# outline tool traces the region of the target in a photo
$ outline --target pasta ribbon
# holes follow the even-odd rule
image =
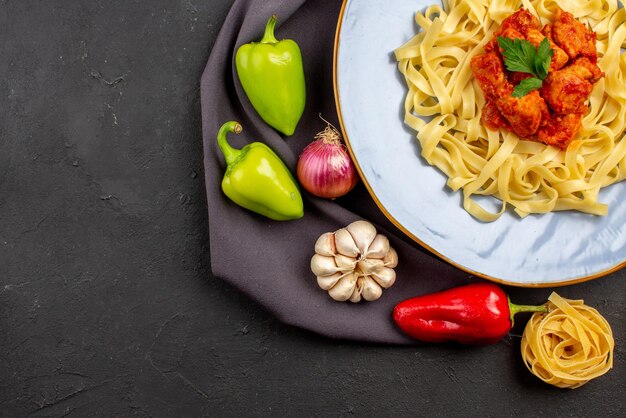
[[[465,210],[479,220],[486,222],[494,221],[502,215],[509,204],[521,218],[529,214],[563,210],[573,210],[596,215],[607,215],[607,206],[598,201],[598,190],[626,178],[626,40],[626,12],[622,0],[522,0],[443,0],[442,7],[434,5],[415,15],[415,22],[422,28],[413,38],[395,51],[398,68],[405,79],[408,89],[404,103],[405,123],[415,130],[423,158],[449,176],[448,186],[454,190],[462,189]],[[487,130],[480,121],[485,100],[470,68],[471,57],[483,52],[483,48],[503,20],[523,6],[539,18],[542,24],[552,21],[553,11],[557,5],[593,29],[597,36],[598,63],[606,76],[595,85],[589,100],[590,111],[583,119],[578,138],[564,151],[542,144],[521,139],[511,132]],[[490,195],[502,201],[500,210],[493,213],[481,207],[473,195]]]
[[[545,382],[561,388],[577,388],[609,371],[613,365],[614,338],[611,328],[605,318],[595,309],[585,305],[582,300],[568,300],[553,292],[549,298],[549,313],[534,313],[526,326],[521,341],[521,355],[528,369],[535,375]]]

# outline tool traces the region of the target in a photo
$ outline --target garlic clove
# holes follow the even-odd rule
[[[361,295],[365,300],[370,301],[378,300],[381,296],[383,291],[380,285],[374,280],[368,276],[363,276],[358,279],[360,283],[356,286],[360,287]]]
[[[354,270],[355,267],[357,262],[355,258],[350,257],[339,254],[337,254],[334,258],[335,262],[337,266],[340,271],[349,271]]]
[[[360,271],[365,275],[369,275],[379,271],[385,268],[383,260],[377,259],[367,259],[365,258],[360,260],[357,264]]]
[[[328,232],[321,235],[318,239],[315,245],[315,252],[323,256],[328,256],[333,257],[336,253],[335,238],[334,233]]]
[[[338,272],[334,274],[329,276],[318,276],[317,278],[317,282],[320,288],[324,290],[328,290],[334,286],[338,281],[340,279],[346,274],[344,273]]]
[[[352,295],[356,286],[357,274],[353,272],[344,276],[338,281],[336,285],[331,288],[328,292],[332,299],[339,301],[345,301],[349,299]]]
[[[390,247],[389,241],[387,237],[381,234],[378,234],[373,241],[369,247],[367,252],[365,256],[368,258],[383,259],[388,252]]]
[[[334,274],[340,271],[335,262],[334,257],[329,257],[317,254],[315,254],[311,259],[310,267],[313,273],[317,276],[329,276]]]
[[[359,220],[352,223],[346,227],[347,231],[350,233],[355,243],[361,254],[366,254],[368,251],[370,245],[374,240],[377,234],[376,229],[372,224],[368,222],[363,220]]]
[[[371,277],[382,287],[386,289],[390,287],[394,284],[396,278],[396,274],[394,269],[384,267],[376,272],[371,274]]]
[[[393,247],[390,247],[389,250],[383,259],[383,260],[385,267],[391,268],[395,268],[398,264],[398,255],[396,251]]]
[[[338,253],[343,255],[355,258],[359,256],[360,252],[350,232],[343,227],[334,233],[335,237],[335,241],[336,249]]]
[[[357,283],[353,292],[349,300],[353,303],[357,303],[361,301],[362,297],[361,296],[361,289],[359,284],[360,280],[360,279],[361,278],[357,279]]]

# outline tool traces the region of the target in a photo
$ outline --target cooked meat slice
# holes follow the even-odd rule
[[[574,138],[577,133],[580,129],[583,114],[579,113],[569,113],[571,114],[562,115],[552,114],[544,119],[537,132],[538,137],[541,142],[550,145],[556,146],[562,149],[566,149],[569,144]]]
[[[557,71],[550,73],[544,82],[540,92],[542,96],[553,111],[559,114],[572,113],[578,113],[582,112],[586,102],[593,88],[593,83],[603,76],[598,66],[594,64],[584,57],[577,59],[569,66]]]
[[[557,7],[555,12],[554,21],[552,28],[553,41],[566,52],[569,57],[573,59],[579,55],[588,57],[595,61],[597,59],[596,42],[596,36],[595,32],[588,30],[585,25],[575,19],[572,14],[564,11]]]
[[[545,102],[536,89],[521,98],[517,98],[510,95],[504,95],[496,101],[496,105],[501,114],[508,122],[515,133],[521,137],[528,138],[536,132],[541,122],[543,115],[549,113]]]
[[[603,71],[596,64],[586,57],[579,57],[573,61],[571,65],[567,67],[567,68],[576,73],[583,78],[587,80],[593,84],[600,80],[604,75]]]
[[[487,99],[497,98],[503,94],[510,94],[512,88],[506,79],[502,61],[497,53],[492,52],[478,55],[472,58],[471,63],[471,67],[474,75],[482,91]]]
[[[510,131],[511,127],[507,121],[501,114],[496,105],[495,102],[490,100],[485,105],[482,110],[481,121],[487,129],[496,130],[502,127]]]
[[[521,7],[517,12],[504,19],[500,27],[499,32],[502,33],[506,30],[510,28],[514,29],[522,34],[526,34],[529,29],[540,29],[540,23],[537,17],[536,17],[527,10]]]
[[[593,86],[590,82],[580,77],[576,74],[566,69],[549,74],[542,86],[541,91],[542,96],[553,111],[560,114],[573,113],[578,112],[588,98]]]
[[[510,27],[504,29],[498,36],[506,37],[512,39],[525,39],[525,37],[523,33],[514,28]],[[497,41],[497,36],[496,39]]]

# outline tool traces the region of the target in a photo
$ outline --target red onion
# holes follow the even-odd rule
[[[315,136],[315,140],[305,147],[299,158],[297,166],[297,176],[302,186],[309,192],[319,197],[334,199],[344,195],[354,188],[358,181],[358,176],[354,165],[337,129],[327,122],[329,126]]]

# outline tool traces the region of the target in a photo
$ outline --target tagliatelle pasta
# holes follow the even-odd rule
[[[404,104],[405,122],[416,131],[422,155],[428,163],[438,168],[448,176],[447,186],[456,191],[462,189],[465,210],[481,221],[495,221],[511,204],[519,216],[563,210],[574,210],[597,215],[605,215],[609,208],[597,200],[600,189],[626,178],[626,54],[626,11],[621,0],[592,0],[443,0],[443,7],[434,4],[414,17],[421,29],[417,35],[395,51],[399,70],[404,75],[408,88]],[[538,17],[543,25],[552,20],[553,11],[557,5],[591,28],[597,35],[598,64],[606,74],[595,86],[590,97],[590,112],[582,119],[582,127],[577,137],[565,151],[539,143],[521,139],[512,132],[487,130],[481,123],[481,113],[485,100],[473,76],[470,66],[472,57],[483,52],[483,48],[503,20],[523,6]],[[473,198],[478,195],[488,195],[497,197],[502,203],[499,211],[491,212],[484,208]]]
[[[553,292],[549,299],[550,313],[534,313],[524,329],[521,344],[521,355],[526,365],[531,372],[547,383],[563,388],[578,388],[590,380],[606,373],[612,368],[613,360],[614,338],[609,324],[595,309],[585,305],[582,300],[567,300]]]

